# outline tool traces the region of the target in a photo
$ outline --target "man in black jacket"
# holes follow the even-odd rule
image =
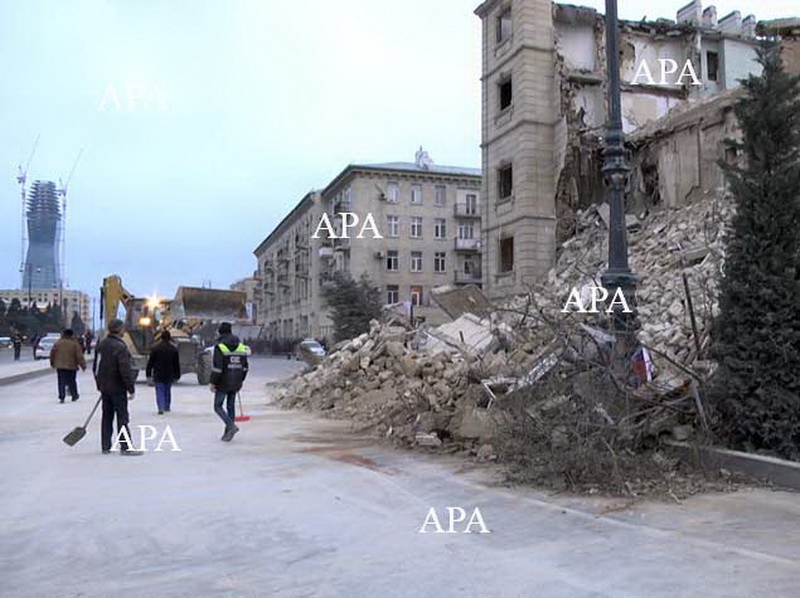
[[[217,330],[220,335],[217,341],[214,350],[211,378],[211,389],[215,394],[214,405],[215,411],[225,424],[225,430],[221,440],[229,442],[239,430],[235,423],[235,398],[242,386],[248,372],[247,347],[240,342],[238,337],[232,334],[232,328],[230,323],[222,322]],[[227,412],[221,405],[227,400]]]
[[[128,444],[130,436],[128,407],[127,402],[133,399],[135,391],[130,352],[121,337],[124,324],[117,318],[107,323],[108,335],[96,346],[93,368],[96,383],[102,398],[101,448],[104,454],[111,453],[113,425],[115,416],[117,421],[117,436],[119,440],[121,455],[142,455],[141,451],[132,450]],[[124,428],[128,436],[119,437]]]
[[[146,378],[152,378],[155,386],[157,406],[159,415],[171,411],[171,387],[173,383],[179,380],[181,374],[178,349],[171,343],[171,335],[168,330],[161,331],[159,342],[152,346],[146,368]]]

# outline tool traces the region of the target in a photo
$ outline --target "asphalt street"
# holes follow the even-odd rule
[[[77,403],[57,404],[54,375],[0,387],[0,449],[2,453],[0,501],[0,595],[4,597],[105,597],[116,595],[157,597],[238,596],[415,596],[521,596],[569,598],[691,596],[797,596],[800,579],[800,497],[793,493],[754,489],[726,494],[706,494],[681,502],[647,502],[625,507],[618,499],[555,496],[530,488],[507,488],[493,468],[452,457],[395,449],[353,432],[349,422],[327,420],[313,414],[282,411],[266,405],[267,382],[286,377],[300,366],[284,359],[253,359],[253,371],[242,394],[244,410],[251,417],[231,444],[219,441],[223,426],[212,411],[211,393],[190,378],[174,388],[173,413],[158,417],[152,388],[140,383],[131,407],[134,441],[139,442],[138,424],[156,426],[157,435],[141,458],[100,454],[98,417],[90,425],[86,438],[71,448],[61,438],[88,415],[95,395],[89,374],[79,375],[82,397]],[[448,506],[472,514],[477,507],[490,533],[462,533],[465,522],[453,526],[456,533],[418,533],[433,507],[446,530]],[[169,442],[153,452],[168,424],[180,451]]]

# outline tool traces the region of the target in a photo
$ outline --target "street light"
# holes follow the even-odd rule
[[[607,197],[610,209],[609,228],[608,267],[601,277],[602,286],[608,291],[608,296],[613,298],[620,288],[630,309],[627,313],[619,302],[612,303],[614,332],[626,339],[626,350],[630,350],[636,316],[635,300],[636,278],[629,266],[624,207],[624,193],[628,177],[629,169],[625,155],[621,115],[620,77],[619,56],[619,34],[616,0],[606,0],[605,30],[608,85],[608,119],[605,143],[603,172],[607,187]]]

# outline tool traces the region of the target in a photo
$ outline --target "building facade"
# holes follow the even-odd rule
[[[263,281],[263,298],[259,310],[272,338],[293,339],[305,337],[331,338],[332,329],[323,295],[324,289],[341,273],[358,280],[364,274],[380,289],[385,304],[409,302],[416,316],[437,324],[444,316],[431,300],[430,289],[445,285],[482,284],[480,170],[476,169],[435,165],[421,148],[414,162],[349,165],[321,191],[307,194],[255,251],[259,275]],[[369,215],[375,226],[361,230]],[[343,223],[352,224],[357,216],[359,224],[347,228],[347,239]],[[319,227],[325,217],[332,227]]]
[[[65,325],[69,325],[74,312],[78,312],[85,325],[92,327],[91,310],[91,301],[88,295],[82,291],[65,289],[59,290],[33,288],[30,292],[31,305],[43,310],[50,305],[61,305],[65,321]],[[18,300],[21,306],[25,308],[29,306],[29,291],[25,289],[17,289],[13,290],[0,290],[0,298],[5,304],[7,309],[14,299]]]
[[[553,3],[549,0],[486,0],[475,11],[482,21],[482,137],[484,256],[484,288],[491,299],[526,291],[526,284],[540,279],[554,263],[556,244],[569,235],[576,210],[603,200],[605,194],[601,174],[602,135],[607,112],[604,19],[594,9]],[[624,132],[631,133],[683,103],[708,98],[737,85],[737,80],[761,68],[754,62],[756,21],[751,15],[745,18],[735,11],[719,19],[713,5],[703,10],[700,1],[696,0],[677,10],[677,20],[620,21],[620,51],[621,101]],[[680,76],[689,60],[694,75]],[[642,75],[642,62],[651,76]]]
[[[253,276],[247,277],[239,280],[230,285],[230,290],[237,291],[245,293],[246,299],[246,305],[248,320],[253,324],[259,324],[258,307],[256,299],[261,293],[261,280],[256,272]]]
[[[25,261],[22,266],[22,288],[57,289],[62,286],[60,269],[57,258],[63,212],[60,198],[55,183],[49,181],[35,180],[31,188],[26,203],[26,223],[28,234],[28,244]]]

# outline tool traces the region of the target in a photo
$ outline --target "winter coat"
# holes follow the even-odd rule
[[[152,346],[146,367],[146,375],[149,379],[152,376],[154,382],[165,383],[172,383],[179,380],[181,374],[180,369],[179,354],[177,348],[170,342],[162,340]]]
[[[59,369],[70,370],[85,369],[86,365],[82,349],[76,339],[72,338],[61,337],[53,346],[50,353],[50,364],[52,368]]]
[[[232,334],[227,334],[218,339],[214,349],[211,379],[211,385],[216,386],[218,391],[225,392],[238,392],[241,388],[248,372],[247,348],[240,341],[238,337]]]
[[[127,346],[123,340],[117,335],[110,334],[96,346],[93,369],[98,390],[103,394],[109,395],[127,392],[134,393],[134,380],[132,374],[131,356]]]

